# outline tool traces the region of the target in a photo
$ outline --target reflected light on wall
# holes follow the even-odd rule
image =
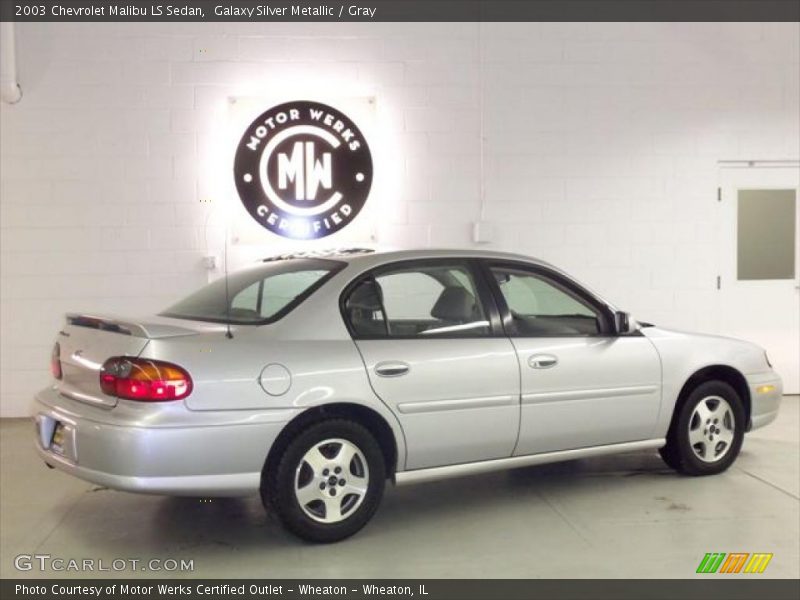
[[[396,132],[403,127],[391,118],[387,103],[368,86],[362,83],[321,76],[315,71],[282,67],[278,69],[267,67],[260,78],[248,78],[230,86],[225,95],[221,94],[206,113],[210,121],[207,134],[199,143],[200,166],[197,185],[200,201],[208,203],[205,236],[208,254],[224,257],[227,243],[228,269],[232,270],[269,255],[294,251],[357,246],[375,247],[380,245],[379,234],[384,216],[397,214],[402,197],[402,173],[404,164],[398,146]],[[363,133],[372,154],[373,178],[370,194],[363,208],[350,224],[337,232],[321,239],[293,240],[271,233],[252,218],[241,202],[234,181],[233,167],[236,150],[248,125],[265,110],[283,103],[303,100],[318,102],[332,106],[351,118]],[[221,268],[209,275],[214,278],[222,274]]]

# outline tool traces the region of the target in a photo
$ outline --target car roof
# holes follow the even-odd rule
[[[420,249],[374,249],[357,247],[359,248],[340,248],[320,250],[313,250],[275,255],[263,259],[264,262],[269,262],[299,258],[326,258],[350,263],[358,267],[368,267],[396,261],[434,258],[484,258],[500,260],[511,260],[537,264],[553,268],[551,264],[537,258],[515,253],[471,248],[467,249],[446,248],[438,249],[434,248]]]

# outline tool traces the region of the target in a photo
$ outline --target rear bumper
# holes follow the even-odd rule
[[[185,423],[154,426],[146,426],[147,418],[138,419],[135,424],[120,423],[114,414],[116,410],[102,411],[65,398],[51,388],[38,393],[35,400],[36,450],[47,464],[74,476],[108,488],[145,493],[188,496],[242,496],[256,493],[259,488],[262,467],[272,444],[292,415],[284,411],[264,411],[260,413],[233,411],[220,412],[220,424],[212,424],[208,414],[197,415],[186,409]],[[62,423],[63,433],[60,453],[51,443],[56,422]],[[197,425],[190,424],[193,417],[199,421]]]
[[[751,416],[748,425],[748,431],[762,427],[774,421],[777,417],[783,393],[782,381],[776,373],[772,372],[746,376],[750,393],[751,403]]]

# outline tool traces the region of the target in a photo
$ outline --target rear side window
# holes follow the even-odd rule
[[[470,271],[464,265],[423,264],[416,266],[381,272],[363,281],[353,289],[345,302],[346,317],[355,336],[362,337],[434,338],[439,337],[470,337],[490,335],[490,324],[480,300]]]
[[[345,264],[339,262],[321,259],[293,259],[267,263],[229,275],[227,279],[227,293],[225,278],[221,278],[204,287],[165,310],[161,315],[175,318],[235,324],[262,324],[278,320],[308,297]]]

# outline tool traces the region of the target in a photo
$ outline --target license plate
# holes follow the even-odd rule
[[[63,455],[64,451],[64,447],[63,447],[66,435],[64,423],[58,421],[55,426],[49,449],[56,454]]]

